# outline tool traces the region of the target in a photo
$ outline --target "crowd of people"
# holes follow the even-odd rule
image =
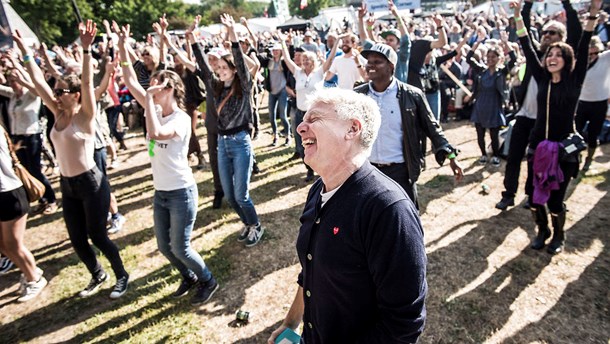
[[[0,274],[9,271],[14,263],[22,273],[18,302],[35,298],[47,285],[44,273],[23,243],[28,214],[45,216],[57,212],[59,201],[71,244],[92,277],[79,294],[82,298],[95,294],[109,277],[100,264],[88,239],[109,259],[116,281],[110,297],[119,298],[128,290],[129,276],[122,263],[120,248],[108,237],[126,225],[105,170],[116,167],[118,150],[126,150],[124,122],[140,123],[147,141],[155,193],[152,201],[155,234],[159,250],[184,278],[173,295],[180,298],[195,289],[191,303],[206,303],[220,286],[191,242],[199,200],[197,184],[189,162],[194,153],[200,168],[207,164],[195,130],[201,117],[206,123],[208,158],[214,185],[213,209],[221,208],[224,197],[244,225],[236,238],[248,248],[257,245],[266,232],[250,194],[250,178],[258,169],[252,141],[269,139],[261,134],[260,117],[263,95],[267,93],[272,146],[283,145],[295,148],[291,159],[302,160],[308,183],[319,175],[308,195],[296,244],[302,269],[296,298],[284,322],[268,341],[304,322],[304,342],[416,342],[425,321],[426,265],[416,183],[425,166],[428,139],[438,165],[448,162],[458,183],[465,175],[458,160],[459,148],[448,143],[441,125],[453,119],[471,119],[481,155],[477,162],[499,169],[505,157],[504,192],[495,207],[502,210],[515,205],[522,159],[527,158],[526,203],[538,228],[530,247],[560,254],[565,242],[565,196],[570,180],[591,167],[610,99],[610,54],[607,50],[610,26],[600,0],[592,0],[588,11],[580,13],[567,1],[562,1],[564,11],[553,16],[532,12],[533,1],[511,2],[511,11],[417,17],[402,15],[390,0],[387,7],[395,18],[392,23],[377,21],[364,4],[358,9],[357,22],[335,31],[297,30],[253,33],[244,17],[239,20],[248,33],[239,35],[233,17],[222,14],[223,33],[203,38],[198,30],[200,17],[196,17],[184,36],[171,36],[165,15],[152,25],[155,33],[142,42],[131,39],[130,26],[103,21],[107,39],[96,43],[97,25],[90,21],[79,24],[80,42],[67,48],[28,47],[17,31],[13,35],[17,49],[9,49],[1,58],[0,96],[4,104],[0,142],[1,253]],[[13,145],[21,163],[45,185],[45,194],[31,210],[22,184],[13,171],[10,152]],[[562,141],[575,132],[585,136],[588,147],[582,167],[578,154],[562,154]],[[42,157],[61,174],[59,198],[43,172]],[[509,126],[508,154],[501,153],[501,131]],[[332,239],[342,231],[345,236],[339,247]],[[487,130],[491,139],[491,151],[484,138]]]

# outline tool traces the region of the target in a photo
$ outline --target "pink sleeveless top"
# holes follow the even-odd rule
[[[83,133],[72,121],[67,127],[59,132],[54,125],[50,134],[50,137],[56,149],[60,172],[63,177],[74,177],[92,169],[95,165],[94,156],[94,135]]]

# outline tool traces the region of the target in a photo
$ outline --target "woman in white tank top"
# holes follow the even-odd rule
[[[117,247],[108,237],[106,229],[106,220],[110,199],[110,189],[107,179],[96,166],[93,158],[94,150],[95,100],[92,76],[92,60],[90,48],[97,30],[94,23],[88,19],[86,24],[80,22],[79,29],[83,52],[82,65],[82,73],[80,77],[74,74],[68,75],[58,80],[53,90],[46,82],[43,73],[33,60],[31,52],[24,44],[18,32],[13,37],[22,53],[24,63],[39,95],[55,117],[55,124],[51,132],[51,138],[55,146],[61,174],[60,184],[62,192],[63,208],[63,215],[71,242],[77,254],[92,275],[90,282],[79,294],[82,298],[96,293],[108,278],[88,240],[90,238],[93,243],[109,260],[117,280],[109,298],[118,298],[126,292],[129,276],[125,270]]]

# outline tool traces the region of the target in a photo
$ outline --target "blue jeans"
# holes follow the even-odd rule
[[[252,150],[250,136],[245,130],[233,135],[218,135],[218,159],[219,171],[222,187],[226,198],[229,203],[238,214],[242,222],[247,225],[254,225],[259,222],[257,214],[253,203],[249,195],[249,186],[254,156]]]
[[[196,276],[201,281],[208,281],[212,276],[199,253],[191,247],[191,236],[197,212],[198,191],[196,184],[186,188],[169,191],[155,190],[153,203],[154,215],[154,226],[158,247],[161,252],[180,273],[186,279],[192,280]]]
[[[281,119],[285,134],[290,136],[290,125],[287,119],[286,111],[287,105],[287,92],[285,88],[277,94],[273,94],[269,93],[268,101],[269,105],[269,117],[273,133],[275,136],[277,133],[277,123],[276,123],[278,115]]]
[[[439,120],[440,112],[440,91],[435,91],[437,92],[430,93],[426,93],[426,98],[428,102],[433,114],[437,121]]]

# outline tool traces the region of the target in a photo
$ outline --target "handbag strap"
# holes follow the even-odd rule
[[[9,149],[9,153],[11,157],[13,165],[14,166],[15,166],[21,163],[20,162],[14,150],[14,148],[11,140],[6,130],[5,129],[4,133],[7,143]]]
[[[220,113],[223,108],[228,100],[233,94],[234,90],[232,86],[230,90],[230,91],[227,95],[221,102],[217,109],[217,116],[220,116]]]
[[[545,139],[548,139],[549,125],[549,118],[550,106],[550,102],[551,82],[553,81],[549,80],[549,82],[547,90],[546,112],[546,122],[545,135]]]

